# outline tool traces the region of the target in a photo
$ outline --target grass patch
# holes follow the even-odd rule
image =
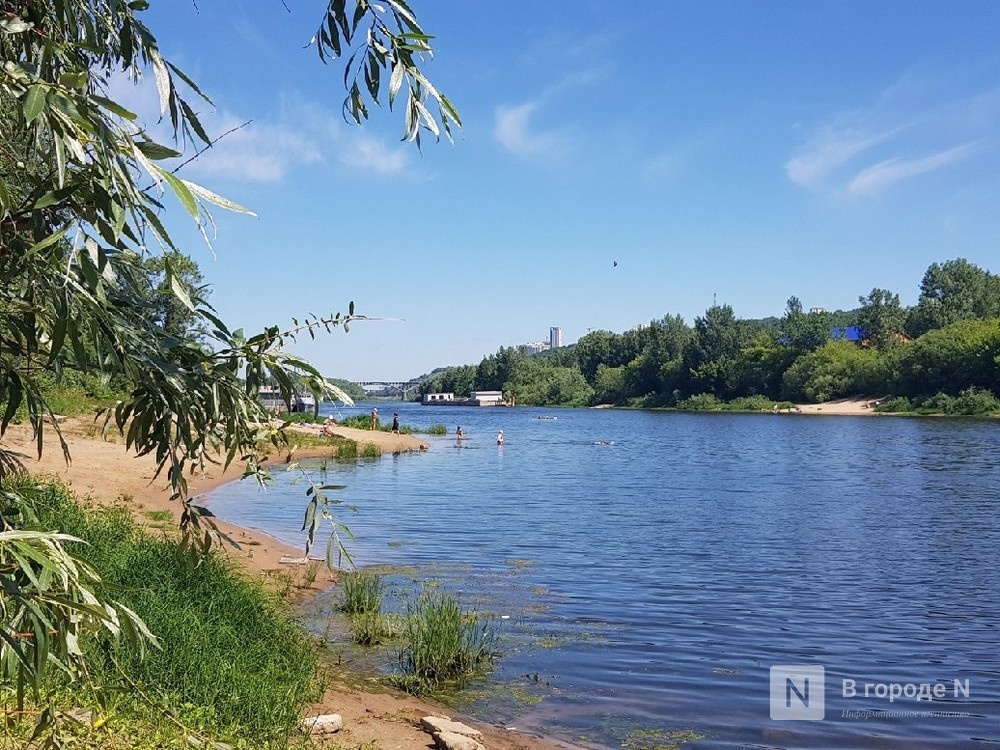
[[[477,613],[464,611],[455,597],[447,592],[433,591],[422,595],[408,607],[402,630],[408,644],[400,651],[399,660],[401,672],[389,678],[392,684],[413,694],[427,694],[449,687],[459,687],[470,678],[488,670],[497,655],[495,633],[489,626],[488,621]]]
[[[383,577],[371,571],[360,570],[348,573],[342,579],[341,588],[344,595],[339,608],[348,615],[354,641],[360,645],[367,646],[376,645],[395,636],[397,631],[393,618],[382,612],[385,590]]]
[[[379,459],[382,455],[381,449],[377,446],[371,443],[365,443],[360,445],[354,441],[348,440],[337,445],[335,455],[336,460],[345,462],[354,461],[361,459]]]
[[[159,522],[166,522],[174,519],[174,513],[168,510],[152,510],[150,511],[144,511],[142,515],[150,521]]]
[[[442,436],[447,434],[447,427],[443,424],[435,424],[427,428],[424,432],[430,435],[440,435]]]
[[[335,453],[335,458],[339,461],[350,461],[357,460],[358,456],[358,444],[354,441],[348,440],[337,445]]]
[[[384,598],[384,579],[376,573],[363,570],[346,573],[341,581],[341,589],[343,593],[343,599],[340,605],[340,610],[350,615],[381,611]]]
[[[90,510],[82,508],[63,485],[45,483],[36,494],[37,529],[57,529],[85,540],[89,545],[77,549],[102,573],[104,594],[135,610],[162,642],[163,649],[148,652],[145,660],[124,644],[99,635],[82,644],[90,658],[90,675],[108,714],[126,718],[138,725],[160,722],[165,711],[186,726],[220,739],[236,740],[257,747],[286,747],[304,705],[319,696],[315,647],[281,600],[217,555],[210,555],[195,567],[170,539],[155,538],[141,529],[128,509],[119,507]],[[67,685],[67,705],[93,705],[94,696],[89,688]],[[9,481],[4,487],[19,492],[36,483],[28,477]],[[124,681],[119,668],[129,677]]]
[[[360,458],[365,459],[376,459],[381,458],[382,454],[381,448],[373,443],[364,443],[361,448],[360,453]]]

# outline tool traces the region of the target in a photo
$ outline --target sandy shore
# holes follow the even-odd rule
[[[885,397],[875,397],[868,399],[843,399],[817,404],[802,404],[798,406],[799,413],[806,414],[849,416],[876,416],[880,414],[873,407],[878,403],[885,400]]]
[[[69,420],[61,425],[70,448],[72,463],[65,464],[55,434],[47,429],[43,456],[38,460],[29,427],[13,424],[0,441],[0,449],[13,454],[32,474],[58,477],[81,497],[94,504],[122,503],[133,509],[138,520],[172,534],[179,516],[178,503],[170,501],[168,485],[163,477],[152,483],[155,467],[152,457],[136,457],[125,452],[124,441],[109,441],[96,436],[94,426],[90,421]],[[419,718],[429,715],[454,715],[448,708],[373,685],[373,693],[350,686],[358,681],[347,673],[335,677],[320,703],[310,708],[310,713],[340,713],[344,718],[344,729],[331,737],[330,746],[355,747],[372,743],[382,750],[406,748],[426,750],[433,742],[419,726]],[[301,558],[303,550],[285,545],[263,534],[220,521],[219,526],[240,544],[241,550],[227,550],[248,573],[265,576],[290,575],[294,580],[293,595],[302,598],[335,584],[335,577],[324,569],[308,586],[303,578],[304,566],[281,563],[282,557]],[[489,750],[544,750],[567,745],[503,728],[479,725],[466,721],[483,731],[483,742]],[[386,453],[427,450],[429,444],[413,436],[336,427],[338,436],[378,445]],[[204,495],[225,482],[239,479],[243,467],[234,465],[226,473],[213,466],[203,476],[189,478],[190,496]],[[296,452],[297,458],[324,455],[325,450],[312,448]],[[164,512],[172,514],[172,523],[159,520]],[[315,428],[303,427],[304,432],[315,432]]]

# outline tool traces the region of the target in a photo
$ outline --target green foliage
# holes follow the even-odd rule
[[[525,368],[532,368],[536,363],[531,360],[521,351],[514,347],[501,347],[496,354],[484,358],[476,369],[475,390],[488,390],[503,391],[507,383],[513,379],[518,371],[524,372]]]
[[[468,397],[472,391],[476,390],[476,380],[478,368],[474,365],[464,365],[466,366],[449,367],[434,373],[424,381],[421,387],[421,393],[453,393],[458,397]]]
[[[679,316],[669,316],[621,334],[600,330],[585,334],[575,345],[545,356],[527,357],[511,347],[503,348],[474,367],[452,368],[437,372],[425,382],[424,391],[451,391],[462,397],[473,390],[503,390],[521,404],[549,405],[591,403],[654,407],[676,405],[697,396],[688,408],[717,408],[700,397],[712,393],[719,402],[753,396],[810,401],[892,392],[919,397],[942,391],[953,395],[971,386],[1000,392],[1000,350],[994,333],[998,320],[985,317],[1000,306],[1000,278],[960,260],[931,265],[922,285],[921,309],[910,313],[908,331],[915,314],[932,327],[954,318],[968,321],[966,326],[938,328],[909,347],[899,337],[906,313],[895,293],[877,288],[859,299],[862,307],[853,311],[806,313],[797,297],[790,298],[782,319],[738,320],[730,307],[714,305],[689,328]],[[866,346],[830,340],[832,328],[859,325],[867,332]],[[573,372],[577,368],[592,391],[589,397]]]
[[[459,115],[453,104],[431,84],[420,69],[418,62],[422,57],[432,55],[431,37],[422,30],[414,14],[403,0],[389,0],[383,5],[358,1],[354,12],[348,16],[344,3],[332,2],[311,42],[316,48],[321,60],[341,57],[344,52],[351,51],[343,78],[349,92],[342,106],[344,116],[358,123],[368,118],[367,100],[378,104],[384,93],[391,110],[404,84],[407,92],[405,108],[405,140],[415,141],[419,146],[421,129],[426,129],[439,139],[442,131],[450,141],[452,125],[461,126]],[[438,106],[436,118],[427,107],[432,102]],[[356,36],[362,37],[367,41],[356,47]]]
[[[760,395],[772,399],[778,399],[781,393],[781,385],[785,372],[800,354],[799,350],[790,345],[780,345],[773,334],[762,333],[754,337],[750,344],[743,348],[732,365],[730,379],[731,392],[735,394]]]
[[[124,636],[123,645],[141,658],[156,640],[128,603],[109,599],[96,566],[81,556],[79,530],[64,524],[62,533],[54,534],[49,531],[59,519],[52,518],[46,508],[53,498],[63,506],[68,504],[68,492],[61,486],[43,486],[24,475],[7,478],[0,486],[0,688],[15,692],[19,708],[24,706],[26,689],[35,701],[41,701],[48,670],[54,667],[70,682],[84,681],[90,678],[81,645],[86,637]]]
[[[517,361],[502,388],[504,392],[514,394],[518,403],[524,405],[583,406],[589,403],[593,392],[578,369],[547,365],[540,361],[524,357]]]
[[[337,423],[342,426],[354,429],[369,429],[371,422],[369,415],[358,414],[346,417]]]
[[[732,387],[735,364],[742,350],[752,339],[752,332],[745,322],[737,319],[729,305],[715,305],[707,310],[705,316],[695,318],[694,336],[686,348],[683,356],[684,364],[690,374],[687,390],[693,393],[712,393],[723,398],[734,395]]]
[[[929,397],[917,399],[916,404],[912,410],[920,414],[933,414],[979,416],[1000,414],[1000,401],[993,392],[985,389],[970,387],[960,392],[957,396],[946,393],[938,393]]]
[[[783,396],[794,401],[824,402],[829,400],[874,392],[884,387],[887,380],[891,359],[874,349],[863,348],[846,341],[833,341],[797,359],[786,371],[783,380]]]
[[[0,324],[0,435],[20,413],[30,422],[41,453],[47,429],[54,432],[68,458],[54,410],[79,408],[76,394],[62,404],[47,380],[63,385],[71,371],[108,380],[122,396],[105,414],[105,427],[123,434],[127,449],[156,458],[156,477],[164,473],[177,500],[188,497],[187,476],[218,455],[225,466],[236,460],[246,463],[246,473],[266,481],[256,450],[261,441],[287,446],[285,433],[261,428],[268,416],[256,396],[261,385],[277,384],[286,400],[303,381],[314,395],[341,396],[312,365],[286,351],[296,337],[347,326],[357,317],[351,304],[346,315],[309,316],[285,330],[273,325],[254,335],[229,329],[210,307],[197,270],[167,232],[163,216],[167,194],[189,214],[207,240],[210,206],[250,214],[246,209],[178,175],[180,152],[154,141],[135,114],[113,99],[113,81],[153,81],[173,142],[204,148],[213,144],[195,112],[209,100],[182,71],[164,58],[153,32],[139,19],[149,3],[27,0],[4,5],[0,41]],[[55,519],[43,534],[5,531],[2,569],[9,582],[6,618],[36,633],[33,652],[10,639],[2,658],[37,687],[44,668],[84,669],[77,631],[140,627],[125,611],[96,596],[97,572],[69,553],[62,519]],[[419,143],[421,129],[450,137],[450,125],[460,123],[454,107],[426,78],[417,64],[430,50],[429,39],[403,0],[388,0],[384,5],[329,3],[314,42],[322,59],[340,56],[342,43],[352,48],[345,65],[345,112],[357,122],[367,117],[366,102],[387,98],[390,108],[406,84],[405,137]],[[235,662],[203,655],[182,646],[150,662],[177,676],[184,668],[188,684],[177,684],[179,693],[226,683],[215,677]],[[223,621],[215,629],[238,635],[222,644],[234,654],[246,654],[259,662],[239,665],[252,681],[281,680],[284,674],[280,665],[267,677],[267,661],[250,644],[253,636]],[[180,513],[186,550],[205,555],[211,543],[210,522],[187,502]],[[254,721],[272,721],[265,706],[249,698],[255,686],[199,699],[223,712],[237,712],[234,700],[259,713]],[[135,570],[173,576],[163,552],[144,544]],[[217,563],[205,563],[190,584],[203,597],[202,588],[225,584]],[[16,488],[3,501],[27,518],[33,489]],[[311,542],[325,488],[312,485],[307,515]],[[177,593],[161,591],[166,613],[180,611]],[[192,634],[212,626],[187,622]],[[64,576],[35,575],[60,569]]]
[[[425,433],[431,435],[442,435],[442,436],[447,434],[447,427],[443,424],[434,424],[424,430]]]
[[[379,459],[382,455],[382,451],[380,447],[372,443],[364,443],[361,449],[359,457],[362,459]]]
[[[784,337],[789,345],[800,352],[808,352],[813,351],[830,340],[832,325],[832,316],[825,312],[816,312],[804,313],[801,301],[793,295],[787,302],[785,315],[781,321],[781,327]]]
[[[490,667],[497,654],[495,649],[496,637],[487,620],[476,613],[464,611],[455,597],[445,592],[433,591],[422,594],[416,602],[410,605],[404,623],[404,634],[408,644],[400,652],[399,660],[402,673],[394,676],[392,683],[411,693],[429,693],[451,684],[459,684]]]
[[[680,401],[676,404],[676,409],[691,411],[710,411],[721,410],[723,403],[716,395],[708,393],[701,393],[689,397]]]
[[[610,367],[600,362],[594,377],[594,402],[601,404],[620,404],[627,400],[629,395],[625,387],[625,366]]]
[[[905,324],[906,314],[902,307],[898,296],[885,289],[874,288],[867,297],[858,297],[861,304],[858,319],[858,323],[866,340],[879,349],[883,349],[895,343]]]
[[[1000,317],[1000,277],[982,269],[963,258],[959,258],[941,263],[933,263],[926,272],[920,284],[920,295],[917,306],[910,311],[906,327],[911,336],[916,336],[966,320],[995,318]]]
[[[200,269],[193,259],[176,249],[169,249],[161,255],[154,255],[137,258],[138,267],[147,278],[148,287],[145,291],[142,308],[150,323],[161,330],[165,335],[181,339],[200,340],[207,332],[206,322],[194,313],[194,307],[206,306],[211,290],[204,282]],[[173,284],[181,283],[188,296],[188,300],[182,300],[173,292]]]
[[[882,413],[907,413],[915,411],[915,407],[907,398],[899,396],[887,401],[881,403],[875,407],[875,411]]]
[[[88,675],[95,686],[116,684],[122,671],[142,692],[112,690],[101,695],[117,711],[142,716],[169,710],[190,728],[266,743],[290,736],[305,701],[316,699],[316,659],[312,645],[289,611],[258,584],[250,581],[213,554],[193,568],[174,543],[145,535],[125,508],[83,510],[60,484],[41,485],[34,497],[36,516],[24,525],[43,530],[57,526],[88,543],[80,550],[103,575],[95,594],[105,600],[112,589],[123,604],[143,618],[162,646],[145,654],[131,641],[119,641],[95,629],[81,637],[81,645],[89,652]],[[31,480],[18,480],[22,495]],[[154,705],[144,704],[143,695]]]
[[[335,457],[337,461],[354,461],[359,457],[358,442],[351,440],[347,440],[338,443],[336,448]]]
[[[380,644],[398,636],[397,621],[396,619],[380,611],[372,611],[355,614],[350,617],[351,630],[354,642],[363,646],[372,646]]]
[[[971,387],[960,392],[953,405],[953,409],[951,413],[965,415],[979,415],[1000,414],[1000,401],[993,392],[983,388]]]
[[[382,457],[382,452],[381,448],[373,443],[361,443],[351,440],[341,440],[335,442],[336,447],[334,457],[338,461],[348,462],[363,459],[378,459]]]
[[[340,582],[341,589],[343,596],[340,606],[341,611],[351,615],[360,613],[381,611],[384,597],[384,581],[381,575],[370,571],[362,570],[346,572]]]
[[[729,402],[726,406],[726,411],[759,412],[769,412],[773,410],[775,402],[764,396],[755,395],[751,396],[739,397]]]
[[[1000,388],[1000,364],[997,359],[1000,354],[1000,319],[981,320],[971,319],[958,322],[926,333],[906,348],[901,358],[899,382],[901,392],[908,396],[928,395],[940,392],[954,395],[970,387],[989,388]]]
[[[391,619],[383,612],[384,586],[383,578],[378,574],[367,571],[360,570],[347,573],[341,581],[343,594],[340,609],[349,616],[352,631],[355,642],[361,645],[375,645],[394,635]]]

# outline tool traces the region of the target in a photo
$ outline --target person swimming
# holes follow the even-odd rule
[[[504,436],[502,428],[498,433],[497,440],[497,445],[503,445],[504,443]]]

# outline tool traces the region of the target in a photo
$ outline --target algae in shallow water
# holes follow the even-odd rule
[[[683,744],[701,739],[704,736],[692,730],[639,729],[629,732],[622,743],[623,750],[678,750]]]

